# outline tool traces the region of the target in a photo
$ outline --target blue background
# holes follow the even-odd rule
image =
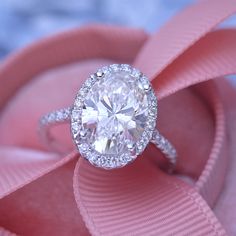
[[[134,0],[64,0],[8,0],[4,1],[0,0],[0,58],[3,57],[11,51],[15,49],[23,46],[37,39],[55,32],[75,27],[92,22],[107,23],[122,25],[126,25],[145,28],[149,31],[152,31],[159,27],[172,15],[186,5],[193,1],[187,0],[174,1],[168,0],[144,0],[140,1]]]
[[[193,0],[0,0],[0,59],[5,57],[8,53],[46,35],[52,34],[56,32],[94,22],[101,23],[106,23],[145,28],[148,32],[153,32],[166,22],[170,17],[188,5],[193,3]],[[236,19],[233,18],[226,22],[231,25],[236,23]]]

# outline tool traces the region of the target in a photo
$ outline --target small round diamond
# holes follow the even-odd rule
[[[111,169],[121,167],[135,159],[145,148],[151,139],[157,114],[156,98],[152,90],[151,85],[147,78],[140,72],[129,65],[123,64],[121,65],[116,64],[100,69],[87,80],[81,88],[75,100],[74,107],[72,111],[72,135],[74,135],[74,129],[78,133],[79,137],[72,136],[81,154],[93,164],[102,168]]]

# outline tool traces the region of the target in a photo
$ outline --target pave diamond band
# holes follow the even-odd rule
[[[157,100],[155,94],[149,81],[140,71],[126,64],[114,64],[100,69],[86,80],[80,89],[75,99],[73,106],[49,113],[40,119],[40,135],[46,144],[60,151],[63,145],[59,145],[49,133],[50,126],[70,121],[71,125],[71,132],[75,145],[82,156],[95,166],[107,169],[110,169],[122,167],[131,162],[144,151],[149,142],[154,143],[167,158],[172,168],[175,166],[177,154],[175,149],[172,144],[155,129],[157,117]]]
[[[67,107],[67,108],[60,109],[49,113],[41,117],[40,121],[39,122],[39,133],[40,139],[45,146],[57,152],[62,153],[66,152],[65,147],[58,142],[53,136],[50,132],[50,130],[52,126],[61,124],[69,122],[71,117],[71,107]]]

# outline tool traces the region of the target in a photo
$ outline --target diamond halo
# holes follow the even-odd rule
[[[102,68],[88,78],[81,87],[75,99],[71,114],[71,129],[72,137],[81,155],[95,166],[107,169],[111,169],[123,167],[134,160],[138,155],[142,153],[152,138],[156,126],[157,112],[157,100],[150,83],[146,76],[136,69],[127,64],[114,64]],[[94,104],[95,99],[100,104]],[[125,90],[131,88],[130,92]]]

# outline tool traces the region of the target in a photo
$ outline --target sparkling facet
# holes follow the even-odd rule
[[[127,143],[134,145],[142,136],[148,117],[148,100],[146,92],[138,86],[139,81],[126,70],[115,70],[115,72],[106,74],[93,85],[85,97],[82,113],[82,126],[85,131],[86,129],[86,141],[91,145],[93,149],[102,154],[120,154],[128,151]]]

